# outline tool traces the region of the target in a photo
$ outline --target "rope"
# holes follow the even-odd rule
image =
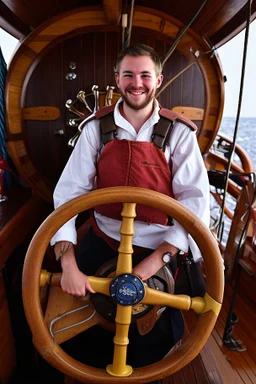
[[[124,48],[128,47],[130,45],[130,41],[132,26],[134,11],[134,4],[135,0],[132,0],[130,13],[129,22],[128,32],[127,32],[124,43]]]
[[[204,0],[201,5],[200,7],[187,26],[184,27],[181,31],[179,35],[174,42],[167,53],[162,63],[162,66],[164,66],[164,65],[167,60],[171,55],[175,49],[179,42],[182,38],[191,25],[195,20],[202,9],[205,5],[207,1],[208,0]]]
[[[193,61],[184,68],[177,74],[165,83],[161,88],[156,94],[156,98],[158,98],[163,91],[174,81],[186,71],[196,63],[198,63],[201,58],[210,53],[213,53],[215,49],[215,47],[212,48],[212,49],[205,52],[201,54]]]

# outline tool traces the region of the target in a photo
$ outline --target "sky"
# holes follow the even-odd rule
[[[227,81],[225,84],[225,97],[224,116],[236,116],[237,112],[241,79],[241,73],[243,56],[245,31],[243,31],[222,47],[217,50],[222,64],[223,74],[227,76]],[[246,59],[246,66],[243,89],[243,98],[240,116],[243,117],[256,117],[256,105],[255,101],[256,79],[256,52],[255,48],[256,42],[256,20],[250,24],[249,33],[249,38]]]
[[[237,113],[240,86],[241,82],[241,73],[245,32],[243,31],[222,47],[217,50],[219,56],[222,64],[223,74],[227,77],[227,81],[225,84],[225,103],[223,116],[235,117]],[[256,104],[255,100],[256,82],[256,52],[255,48],[256,40],[256,19],[250,26],[250,31],[247,54],[246,61],[246,68],[243,91],[243,100],[240,115],[242,117],[256,117]],[[0,28],[0,44],[5,60],[8,66],[18,41]]]

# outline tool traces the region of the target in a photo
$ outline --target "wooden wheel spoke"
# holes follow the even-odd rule
[[[113,364],[106,367],[108,373],[112,376],[129,376],[133,371],[132,367],[126,364],[127,351],[127,347],[129,342],[128,336],[129,328],[131,322],[132,310],[132,306],[123,306],[117,305],[116,322],[116,333],[114,339],[114,349]]]
[[[190,297],[186,295],[176,295],[164,292],[150,288],[147,287],[144,299],[143,298],[142,303],[150,305],[157,305],[168,306],[179,309],[185,310],[189,310],[191,306],[191,297]]]

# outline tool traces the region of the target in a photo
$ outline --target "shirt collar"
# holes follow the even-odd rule
[[[152,114],[149,118],[144,124],[142,128],[145,129],[149,127],[150,127],[158,122],[160,118],[159,112],[160,108],[158,101],[155,98],[153,102],[154,104],[154,109]],[[115,105],[114,114],[114,119],[116,124],[121,127],[126,126],[127,124],[131,125],[126,121],[128,120],[124,119],[120,112],[119,107],[122,102],[123,102],[123,98],[121,96],[120,98]]]

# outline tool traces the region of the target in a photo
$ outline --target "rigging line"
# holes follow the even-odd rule
[[[199,61],[199,59],[210,53],[213,53],[216,48],[214,46],[212,49],[205,52],[200,55],[193,61],[184,68],[177,74],[172,78],[163,86],[161,88],[156,94],[156,98],[158,98],[163,91],[175,80],[182,74],[187,70],[193,65],[197,62]]]
[[[125,37],[125,32],[127,28],[127,23],[128,13],[127,8],[128,10],[127,0],[126,0],[124,6],[123,4],[122,13],[122,17],[121,21],[122,29],[122,50],[124,49]]]
[[[222,222],[224,214],[224,209],[226,202],[227,193],[229,176],[231,169],[232,160],[234,155],[236,140],[238,131],[238,127],[240,116],[242,102],[244,83],[245,72],[247,53],[249,36],[249,32],[251,13],[251,0],[248,0],[248,13],[246,23],[243,54],[242,66],[240,86],[238,105],[235,126],[234,133],[228,160],[228,164],[226,173],[224,189],[221,212],[219,222],[220,223]],[[220,225],[217,232],[217,236],[219,239],[221,225]]]
[[[130,41],[132,26],[134,10],[134,4],[135,0],[132,0],[130,13],[129,22],[128,30],[126,36],[124,44],[124,48],[128,47],[130,45]]]
[[[182,38],[191,25],[195,20],[205,5],[207,1],[208,0],[204,0],[201,5],[200,7],[189,23],[189,24],[182,28],[181,32],[180,33],[170,48],[162,62],[162,66],[164,66],[164,65],[167,60],[171,55],[175,49],[179,42]]]

